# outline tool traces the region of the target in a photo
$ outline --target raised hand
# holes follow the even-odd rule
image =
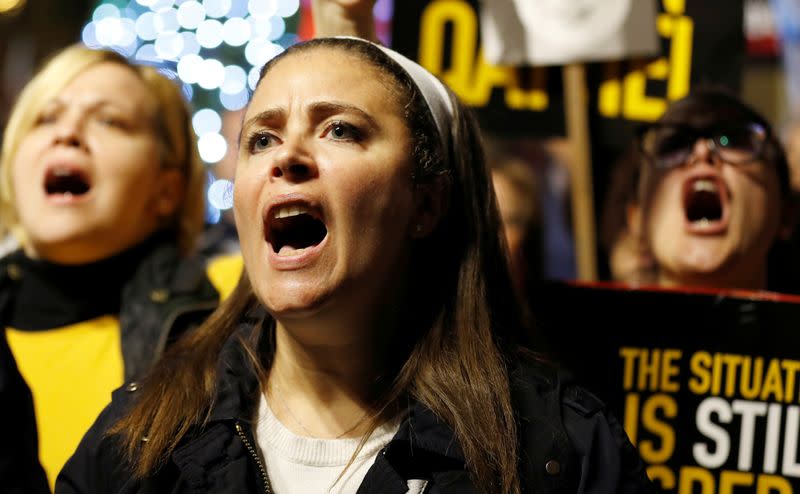
[[[377,40],[373,15],[373,10],[376,0],[312,0],[312,5],[316,37],[335,36],[354,36],[375,41]]]

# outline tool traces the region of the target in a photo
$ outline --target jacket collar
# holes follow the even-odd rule
[[[220,353],[217,366],[217,386],[214,404],[210,417],[210,421],[223,421],[230,420],[248,423],[252,421],[261,391],[256,370],[244,348],[244,342],[254,338],[258,338],[258,347],[263,348],[268,342],[269,332],[262,329],[265,320],[266,312],[260,308],[249,313],[246,321],[241,323],[234,333],[225,343]]]
[[[365,493],[380,491],[388,494],[407,492],[406,479],[422,479],[433,481],[437,486],[441,484],[453,486],[444,492],[473,492],[474,488],[470,482],[463,452],[457,441],[453,430],[424,405],[413,401],[409,406],[409,412],[393,439],[381,452],[367,474],[358,492]],[[241,342],[254,336],[253,331],[259,331],[258,344],[262,347],[268,342],[269,332],[261,329],[265,319],[265,312],[261,309],[251,313],[224,345],[218,361],[218,379],[216,397],[207,430],[215,428],[215,422],[233,422],[252,423],[260,389],[255,370],[244,350]]]
[[[465,493],[477,492],[469,477],[462,448],[456,439],[454,431],[423,404],[415,401],[410,407],[409,413],[395,436],[381,452],[368,472],[358,491],[358,494],[377,492],[390,494],[407,492],[407,480],[412,479],[426,480],[436,485],[440,492]]]

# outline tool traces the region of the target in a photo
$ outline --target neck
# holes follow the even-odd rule
[[[322,438],[358,437],[368,430],[375,412],[376,402],[385,389],[386,336],[391,333],[389,325],[368,325],[353,330],[354,326],[330,325],[311,326],[305,321],[298,323],[277,321],[275,332],[275,352],[267,383],[266,390],[273,413],[284,425],[297,434]]]

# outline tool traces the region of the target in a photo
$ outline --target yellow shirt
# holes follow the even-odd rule
[[[23,331],[7,328],[6,332],[9,345],[14,355],[20,372],[32,391],[39,441],[40,460],[52,489],[57,475],[99,413],[109,403],[111,391],[122,385],[124,373],[118,319],[113,316],[102,316],[95,319],[56,329],[43,331]]]
[[[124,372],[118,318],[114,315],[105,315],[87,321],[47,330],[31,331],[6,328],[7,339],[21,374],[32,392],[39,440],[39,456],[52,490],[58,474],[98,415],[110,401],[111,392],[123,384]],[[231,294],[244,266],[240,255],[231,255],[214,259],[207,265],[207,275],[223,299]]]

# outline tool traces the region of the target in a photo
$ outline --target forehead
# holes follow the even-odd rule
[[[92,104],[98,102],[112,103],[120,107],[147,114],[152,114],[156,106],[155,98],[150,92],[145,84],[133,70],[120,64],[109,62],[103,62],[90,67],[70,81],[47,103],[76,104]]]
[[[287,55],[270,68],[261,81],[254,95],[248,111],[261,111],[263,106],[288,104],[292,100],[306,101],[310,102],[323,100],[346,101],[377,110],[401,112],[402,106],[400,95],[391,76],[358,55],[348,52],[341,48],[325,47],[317,47]]]
[[[675,123],[687,125],[700,129],[704,129],[723,124],[759,122],[758,118],[749,112],[741,105],[726,101],[695,99],[688,99],[674,104],[662,117],[661,121],[668,123]]]

